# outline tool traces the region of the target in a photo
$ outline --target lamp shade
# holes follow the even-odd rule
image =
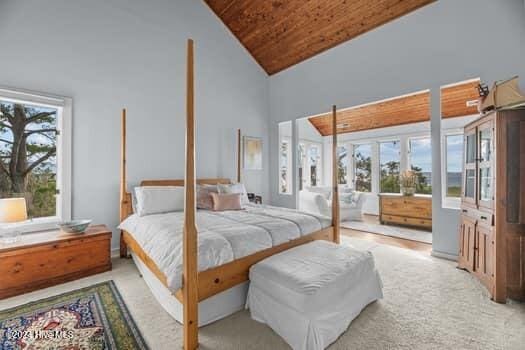
[[[19,222],[27,220],[27,211],[26,202],[25,198],[5,198],[0,200],[0,223],[12,223]]]

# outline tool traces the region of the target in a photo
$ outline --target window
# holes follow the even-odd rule
[[[16,224],[23,232],[52,228],[56,222],[70,219],[70,170],[71,100],[30,94],[29,93],[0,89],[0,198],[24,197],[26,201],[29,221]]]
[[[413,138],[409,139],[410,168],[413,170],[417,177],[416,193],[425,194],[432,194],[432,159],[431,155],[432,151],[431,146],[431,140],[428,136],[423,138]]]
[[[299,143],[298,148],[298,156],[299,166],[298,170],[299,184],[299,191],[303,190],[304,187],[306,183],[305,173],[306,167],[306,157],[305,144],[303,143]]]
[[[348,158],[348,150],[346,145],[342,145],[344,146],[338,146],[337,149],[338,171],[338,184],[347,184],[347,180]]]
[[[307,153],[309,173],[310,177],[309,185],[313,187],[320,186],[321,182],[321,150],[322,148],[320,144],[311,144],[307,149]]]
[[[456,208],[460,208],[461,189],[463,166],[463,157],[464,137],[462,132],[453,132],[444,135],[444,147],[443,158],[444,158],[442,182],[443,182],[443,203],[445,207]]]
[[[399,177],[400,171],[400,141],[387,141],[379,143],[380,173],[380,191],[383,193],[399,193],[400,191]]]
[[[291,142],[292,130],[292,121],[285,122],[279,123],[279,153],[280,157],[279,166],[279,193],[284,194],[293,194],[292,173],[292,157],[291,150],[292,146]]]
[[[355,166],[354,176],[355,190],[363,192],[371,192],[372,184],[372,163],[371,159],[372,153],[372,148],[371,144],[363,144],[359,145],[354,145],[354,168]]]

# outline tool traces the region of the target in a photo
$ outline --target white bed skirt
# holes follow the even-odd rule
[[[249,283],[248,281],[222,292],[199,303],[198,323],[200,327],[221,319],[241,310],[245,307]],[[131,255],[144,280],[149,287],[153,295],[163,308],[176,320],[182,324],[183,322],[183,306],[168,289],[159,280],[139,258],[132,253]]]

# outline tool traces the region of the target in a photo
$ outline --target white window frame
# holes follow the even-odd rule
[[[323,154],[324,150],[322,142],[308,141],[301,141],[305,144],[306,156],[306,170],[307,178],[306,176],[308,187],[312,187],[310,182],[311,180],[311,164],[309,155],[309,151],[312,147],[316,147],[318,149],[317,158],[317,185],[314,187],[322,187],[324,183],[323,180],[324,165],[323,160]]]
[[[35,105],[54,108],[58,109],[57,118],[57,130],[58,130],[56,146],[57,150],[57,188],[59,192],[57,195],[56,212],[56,216],[31,219],[23,223],[9,224],[0,224],[0,230],[10,230],[15,229],[23,233],[49,230],[55,229],[58,222],[71,220],[71,172],[72,158],[71,147],[72,125],[72,100],[71,98],[32,92],[23,90],[0,87],[0,99],[4,101]]]
[[[303,184],[303,189],[308,187],[312,187],[310,183],[311,174],[309,152],[310,148],[313,146],[317,147],[319,151],[318,156],[318,183],[316,187],[320,187],[323,183],[322,181],[324,173],[324,157],[323,159],[324,151],[324,146],[322,142],[307,140],[309,139],[299,139],[298,143],[304,145],[305,157],[305,162],[304,166],[302,175],[305,182]],[[302,160],[298,158],[298,163]]]
[[[346,184],[344,184],[338,183],[338,185],[344,186],[348,186],[352,183],[352,179],[350,178],[351,174],[353,177],[353,173],[349,172],[351,163],[352,165],[353,151],[353,146],[349,143],[343,142],[345,143],[338,144],[337,147],[340,148],[345,148],[346,150],[347,156],[346,154],[347,159],[346,172]]]
[[[372,147],[372,172],[371,176],[372,188],[372,192],[366,192],[376,194],[380,193],[380,144],[384,142],[399,141],[400,143],[400,171],[409,170],[411,165],[409,147],[409,139],[426,138],[431,138],[431,135],[429,131],[419,131],[421,132],[404,133],[390,136],[374,137],[369,137],[358,139],[345,141],[344,143],[352,147],[352,156],[349,162],[349,179],[354,187],[355,183],[355,167],[354,163],[355,147],[361,145],[370,144]]]
[[[406,138],[407,152],[407,161],[406,168],[400,171],[407,170],[411,170],[412,168],[412,155],[411,140],[416,140],[429,139],[431,143],[432,141],[431,135],[430,133],[427,133],[423,134],[414,134],[413,136],[409,136]],[[421,195],[425,195],[430,196],[434,193],[435,189],[433,187],[432,190],[432,194],[418,194]],[[432,147],[431,150],[431,154],[430,152],[431,162],[431,166],[432,164]],[[431,169],[431,175],[432,173],[432,167]],[[432,186],[432,181],[431,183],[431,188]]]
[[[381,190],[381,149],[380,147],[382,143],[394,142],[398,142],[399,144],[399,163],[400,161],[399,171],[400,173],[405,170],[402,163],[403,163],[403,142],[404,142],[408,142],[408,138],[405,139],[405,141],[403,139],[403,137],[399,137],[395,136],[397,137],[391,137],[379,140],[377,143],[378,175],[378,180],[377,178],[378,185],[378,189],[379,193],[384,193]],[[396,194],[395,191],[394,194]]]
[[[447,197],[447,142],[446,140],[447,136],[464,135],[464,128],[456,128],[452,129],[442,130],[441,149],[441,173],[442,203],[442,207],[446,209],[453,209],[460,210],[461,206],[461,197]]]
[[[292,142],[291,138],[286,136],[287,137],[279,137],[279,155],[278,178],[278,190],[280,195],[293,195],[293,173],[292,175],[293,170],[292,165],[293,165],[292,158],[293,157],[292,150]],[[281,189],[281,145],[283,142],[288,144],[287,153],[287,173],[286,177],[287,185],[287,192],[283,192]]]
[[[371,175],[370,182],[371,188],[370,192],[362,192],[365,193],[376,193],[375,188],[376,183],[376,179],[378,179],[378,174],[380,168],[378,160],[378,146],[378,142],[369,140],[363,141],[352,141],[351,143],[347,143],[350,145],[352,151],[351,155],[352,155],[348,165],[352,170],[352,176],[350,180],[354,189],[356,188],[356,174],[357,174],[355,166],[355,156],[356,148],[360,146],[366,145],[370,145],[371,151]],[[374,158],[376,160],[374,163]]]

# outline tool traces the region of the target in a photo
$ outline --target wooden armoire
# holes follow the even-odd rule
[[[509,299],[525,301],[525,109],[499,110],[483,116],[467,125],[464,130],[464,162],[461,205],[461,220],[459,232],[459,253],[458,266],[471,272],[487,287],[493,300],[504,304]]]

